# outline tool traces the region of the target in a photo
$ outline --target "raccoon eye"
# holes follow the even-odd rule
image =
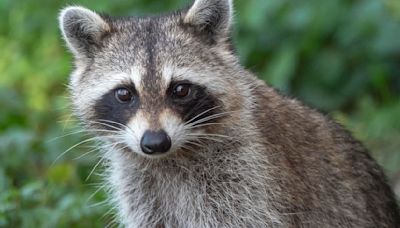
[[[133,95],[131,91],[125,88],[119,88],[115,90],[115,96],[118,101],[122,103],[127,103],[133,100]]]
[[[179,84],[175,86],[173,92],[174,97],[179,98],[184,98],[188,96],[191,92],[191,85],[189,84]]]

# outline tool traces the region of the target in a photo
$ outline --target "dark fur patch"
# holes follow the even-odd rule
[[[218,113],[222,111],[221,105],[217,98],[208,92],[205,87],[196,84],[192,84],[191,89],[191,94],[189,98],[181,99],[174,99],[172,96],[173,89],[176,84],[181,82],[172,82],[167,92],[168,96],[168,102],[172,110],[179,114],[183,121],[187,121],[194,122],[201,119]],[[205,122],[214,122],[217,120],[213,119]],[[183,83],[189,83],[188,81]]]
[[[103,95],[95,104],[93,108],[94,114],[92,117],[92,121],[101,122],[105,125],[97,124],[102,128],[106,128],[110,130],[117,130],[113,127],[121,128],[121,124],[126,125],[130,118],[136,113],[138,109],[140,104],[139,97],[135,91],[133,84],[129,86],[120,86],[126,88],[130,90],[134,96],[133,102],[127,103],[121,103],[116,99],[115,94],[115,89],[119,88],[121,87],[116,87],[116,88]],[[106,125],[112,125],[108,127]]]
[[[143,82],[144,86],[148,93],[153,93],[157,94],[161,88],[155,85],[159,85],[160,78],[157,72],[156,65],[155,61],[157,52],[156,47],[158,41],[157,36],[157,30],[156,25],[151,19],[143,26],[144,28],[143,35],[144,33],[144,48],[146,51],[147,57],[147,61],[145,62],[146,74],[143,78]]]

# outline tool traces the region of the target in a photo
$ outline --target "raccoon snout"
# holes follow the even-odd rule
[[[163,130],[157,131],[151,131],[147,130],[143,135],[141,139],[140,145],[142,150],[145,154],[151,155],[165,153],[171,148],[171,140],[167,133]]]

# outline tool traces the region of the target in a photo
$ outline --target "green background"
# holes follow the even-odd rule
[[[138,15],[170,11],[189,4],[189,0],[174,0],[56,1],[0,0],[0,227],[103,227],[108,224],[112,225],[113,213],[105,202],[105,194],[101,190],[101,166],[97,167],[94,174],[87,178],[99,160],[97,152],[85,154],[93,149],[93,143],[84,143],[69,150],[74,145],[87,138],[79,133],[71,134],[80,128],[70,113],[66,86],[71,68],[71,56],[66,50],[58,29],[57,14],[62,7],[73,4],[80,4],[95,10],[107,12],[114,15]],[[290,96],[296,97],[330,115],[350,129],[370,149],[372,154],[385,169],[393,185],[400,182],[400,0],[328,0],[235,0],[236,11],[234,38],[243,64],[267,82]],[[57,159],[65,151],[64,155]]]

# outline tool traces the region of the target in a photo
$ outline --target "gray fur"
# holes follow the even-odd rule
[[[232,21],[232,0],[196,0],[192,8],[161,17],[128,18],[118,19],[99,16],[85,9],[74,7],[63,10],[60,17],[60,26],[68,46],[75,56],[76,68],[71,76],[70,86],[72,101],[76,114],[91,131],[103,130],[96,135],[105,143],[104,156],[107,162],[107,180],[111,185],[111,200],[117,208],[120,221],[128,227],[289,227],[399,227],[400,219],[393,194],[380,167],[372,160],[364,147],[340,126],[327,117],[295,100],[282,96],[244,69],[231,49],[229,32]],[[196,126],[185,123],[173,106],[168,106],[166,93],[171,81],[186,80],[205,87],[208,93],[216,100],[218,113],[207,117],[213,122]],[[97,119],[94,104],[116,87],[127,84],[135,86],[141,105],[125,124],[113,125],[110,131],[104,128],[111,124]],[[165,156],[149,157],[141,153],[138,142],[145,129],[165,129],[171,137],[172,149]],[[77,30],[70,27],[81,26]]]

